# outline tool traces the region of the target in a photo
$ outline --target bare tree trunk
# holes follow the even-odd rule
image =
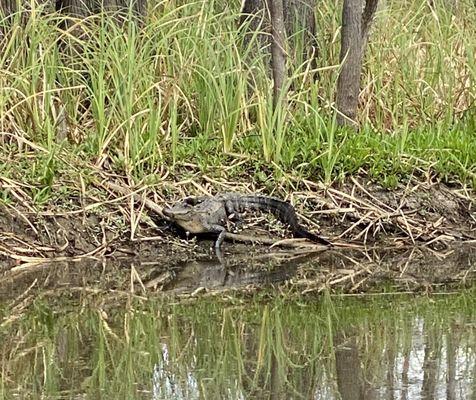
[[[360,78],[362,62],[362,0],[344,0],[342,15],[342,23],[340,61],[342,64],[342,68],[338,78],[337,87],[337,96],[336,100],[339,113],[337,117],[337,121],[339,125],[355,125],[356,114],[358,103],[358,97],[360,89]]]
[[[89,0],[56,0],[56,10],[64,13],[70,16],[80,18],[90,15],[93,9],[93,2]]]
[[[286,77],[286,55],[284,50],[285,42],[285,34],[284,17],[283,0],[268,0],[271,17],[272,39],[271,47],[272,59],[272,68],[274,85],[273,86],[273,105],[275,109],[278,106],[280,102],[285,103],[285,95],[283,91],[284,82]]]
[[[264,10],[265,6],[264,0],[245,0],[242,7],[239,25],[242,26],[246,22],[251,20],[251,30],[257,30],[257,24],[261,18],[256,14]]]
[[[6,18],[5,19],[5,20],[13,14],[16,10],[16,1],[14,0],[0,0],[0,19]],[[9,29],[4,26],[5,22],[0,27],[0,41],[3,40],[3,39],[6,34],[8,30]]]
[[[372,22],[378,5],[378,0],[366,0],[365,7],[362,16],[362,29],[363,47],[365,48],[367,41],[370,28]]]
[[[145,16],[147,7],[147,3],[146,0],[99,0],[101,1],[93,0],[56,0],[56,10],[61,11],[71,16],[81,18],[102,11],[117,11],[126,12],[130,7],[137,16]]]
[[[103,10],[128,9],[130,6],[136,14],[142,16],[146,16],[147,4],[147,0],[41,0],[40,3],[50,5],[49,9],[63,12],[74,17],[84,17]],[[11,15],[17,11],[17,0],[0,0],[0,15],[7,16]],[[19,4],[25,4],[21,0]]]
[[[286,29],[288,35],[295,32],[296,28],[296,25],[301,25],[301,27],[306,29],[314,35],[315,25],[314,11],[316,0],[283,0],[283,10]],[[252,18],[260,14],[265,9],[267,4],[266,0],[244,0],[241,12],[240,25],[241,25],[251,17]],[[256,26],[252,26],[252,30],[256,28]]]
[[[0,0],[0,17],[6,17],[12,15],[16,10],[16,0]]]
[[[134,6],[134,8],[139,16],[145,17],[147,14],[147,1],[145,0],[136,0],[136,2]]]
[[[145,16],[146,14],[147,5],[146,0],[102,0],[102,9],[106,11],[120,11],[125,14],[130,8],[136,16]]]
[[[316,0],[284,0],[284,18],[286,26],[286,30],[288,37],[295,37],[297,41],[299,37],[301,37],[304,45],[302,51],[302,62],[310,59],[312,68],[317,68],[318,50],[318,44],[316,38],[316,31],[315,12]],[[295,34],[299,31],[299,35]],[[294,47],[296,46],[291,43]]]
[[[283,0],[283,9],[285,29],[287,37],[295,36],[297,31],[303,30],[304,38],[304,43],[308,46],[304,49],[306,57],[312,54],[314,60],[317,54],[315,37],[316,33],[315,16],[315,8],[316,0]],[[249,23],[249,31],[255,31],[259,28],[266,32],[269,25],[269,13],[267,9],[267,0],[244,0],[239,25],[244,27],[245,23]],[[266,36],[262,35],[261,40],[262,43],[269,43]]]
[[[378,5],[378,0],[366,0],[364,5],[363,0],[344,0],[342,15],[341,50],[340,55],[340,60],[342,67],[338,80],[336,102],[339,113],[337,119],[338,124],[342,126],[346,125],[357,126],[356,118],[358,105],[358,98],[360,90],[360,79],[364,52],[371,23]]]

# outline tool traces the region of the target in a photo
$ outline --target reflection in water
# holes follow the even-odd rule
[[[416,317],[413,322],[413,331],[409,333],[410,352],[403,351],[395,353],[387,350],[396,344],[390,341],[386,343],[387,348],[382,351],[387,353],[388,358],[381,361],[386,363],[380,371],[362,370],[362,358],[372,357],[372,355],[363,353],[357,344],[358,334],[345,338],[342,332],[334,337],[335,355],[335,371],[328,371],[320,376],[322,380],[315,382],[316,386],[313,396],[314,399],[334,399],[351,400],[396,399],[469,399],[471,395],[476,396],[474,377],[472,373],[476,367],[474,349],[470,349],[468,341],[461,342],[454,330],[450,330],[445,333],[425,330],[423,319]],[[270,393],[279,392],[280,381],[270,379]],[[190,380],[196,390],[196,379]],[[462,346],[454,346],[455,342]],[[239,395],[231,398],[240,398]],[[333,390],[337,385],[337,391]]]
[[[471,348],[471,340],[475,340],[474,332],[468,336],[467,340],[462,340],[453,322],[436,330],[432,327],[428,327],[423,318],[415,317],[404,348],[391,359],[387,359],[387,385],[382,387],[378,391],[377,398],[396,399],[469,399],[474,390],[475,381],[471,371],[476,367],[474,349]],[[392,342],[387,344],[392,347]]]
[[[175,374],[174,369],[170,362],[169,353],[166,343],[162,343],[162,359],[153,367],[152,384],[152,400],[193,400],[201,398],[199,384],[198,380],[195,376],[194,370],[196,369],[195,365],[195,361],[192,362],[184,377]],[[226,398],[241,400],[246,398],[241,391],[229,386],[226,391]]]
[[[309,391],[313,399],[320,400],[328,399],[359,400],[386,399],[390,400],[433,399],[469,399],[476,395],[474,376],[476,361],[473,345],[475,340],[474,331],[463,341],[460,331],[453,321],[445,332],[443,325],[436,330],[432,327],[427,327],[423,318],[417,316],[412,320],[410,329],[400,340],[394,341],[395,337],[394,332],[389,332],[383,347],[378,352],[370,354],[365,352],[368,343],[361,343],[368,337],[352,327],[353,333],[338,332],[334,337],[335,369],[325,369],[316,375],[317,380],[311,383],[315,388]],[[176,368],[170,360],[166,342],[162,344],[162,360],[154,366],[153,381],[153,399],[199,399],[201,394],[199,382],[201,378],[195,375],[196,366],[194,362],[187,366],[187,372],[182,376],[175,374]],[[270,376],[264,382],[270,398],[291,398],[289,393],[284,396],[278,358],[271,353],[271,365]],[[232,399],[243,399],[248,398],[241,391],[228,387],[226,397]],[[306,389],[302,387],[294,387],[296,396],[300,388],[300,396],[306,397]],[[377,366],[377,369],[367,368],[367,364]],[[320,358],[315,361],[319,369]]]
[[[153,376],[153,390],[152,392],[154,400],[164,399],[189,400],[199,399],[199,393],[197,380],[194,376],[192,371],[188,372],[186,377],[181,385],[181,381],[174,373],[170,371],[170,365],[169,354],[166,343],[162,343],[162,360],[154,365]]]
[[[48,291],[55,294],[88,291],[118,291],[133,292],[148,296],[160,293],[183,295],[203,291],[223,292],[239,289],[261,291],[264,286],[275,285],[283,287],[286,292],[290,287],[300,293],[322,293],[327,290],[333,292],[356,293],[380,291],[382,284],[399,292],[439,291],[466,287],[476,280],[476,247],[461,246],[453,248],[441,254],[424,247],[398,249],[394,247],[379,249],[330,250],[322,253],[255,248],[251,251],[249,246],[235,247],[228,245],[224,257],[224,264],[206,254],[182,259],[179,253],[169,257],[156,257],[152,260],[123,258],[111,261],[101,260],[83,260],[79,262],[58,262],[27,267],[19,266],[4,272],[0,277],[0,301],[14,300],[26,293],[41,293]]]
[[[333,362],[328,362],[331,354],[324,351],[325,341],[321,345],[321,354],[313,354],[311,345],[313,330],[304,328],[294,337],[288,329],[272,319],[265,310],[262,316],[261,324],[248,332],[245,340],[249,342],[249,358],[242,360],[246,363],[242,377],[233,368],[222,384],[228,399],[244,399],[258,394],[271,399],[287,398],[340,399],[345,400],[400,399],[467,399],[476,395],[474,373],[476,367],[474,327],[458,317],[445,322],[437,319],[417,315],[403,320],[393,319],[391,327],[375,323],[369,326],[368,321],[338,330],[332,337]],[[155,366],[153,379],[154,399],[195,399],[207,392],[202,383],[213,385],[213,376],[216,371],[204,369],[196,361],[196,354],[179,374],[176,363],[170,360],[167,344],[162,342],[162,362]],[[298,352],[300,341],[308,359],[303,363],[295,363],[281,351]],[[269,360],[268,369],[264,365],[264,358]],[[237,339],[232,335],[224,341]],[[221,368],[219,363],[214,368]]]
[[[15,319],[7,317],[15,310],[0,309],[0,368],[2,380],[0,399],[27,394],[59,398],[101,398],[135,398],[183,400],[204,398],[219,399],[314,399],[318,400],[429,399],[476,399],[476,360],[475,295],[470,293],[433,301],[404,297],[399,300],[386,296],[375,300],[355,301],[321,296],[318,301],[294,302],[277,299],[265,301],[258,297],[245,303],[240,301],[198,300],[185,305],[149,301],[109,310],[98,308],[97,301],[77,307],[39,302]]]
[[[363,375],[359,353],[355,336],[345,339],[343,333],[339,333],[334,337],[335,353],[335,359],[337,386],[342,400],[354,400],[367,399],[365,387],[366,382]]]

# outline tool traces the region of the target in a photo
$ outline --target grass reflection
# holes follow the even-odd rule
[[[232,399],[261,398],[370,399],[397,397],[402,398],[468,398],[476,393],[472,377],[476,371],[475,338],[475,302],[474,290],[453,296],[424,298],[382,296],[357,300],[326,296],[310,301],[288,301],[283,298],[256,297],[251,300],[229,299],[203,299],[185,303],[156,300],[131,300],[119,306],[106,305],[101,298],[82,300],[74,304],[64,299],[33,301],[29,307],[14,304],[0,308],[1,374],[0,398],[20,397],[71,398],[83,393],[88,398],[130,398],[175,399],[224,398]]]

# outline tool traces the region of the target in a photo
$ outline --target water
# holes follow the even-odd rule
[[[3,272],[0,281],[0,398],[85,399],[337,399],[421,399],[476,400],[476,300],[474,251],[448,251],[434,259],[413,248],[399,255],[392,251],[362,255],[327,252],[318,256],[253,254],[253,260],[235,257],[225,266],[208,257],[179,261],[177,256],[168,264],[164,261],[123,260],[24,266]],[[407,294],[416,290],[420,295]]]
[[[84,293],[76,299],[52,298],[36,299],[27,307],[2,308],[1,343],[2,398],[45,398],[252,399],[476,399],[476,355],[475,292],[465,292],[461,294],[428,298],[392,295],[346,299],[324,295],[317,299],[293,300],[273,296],[268,292],[245,299],[201,299],[176,303],[172,300],[106,296]]]

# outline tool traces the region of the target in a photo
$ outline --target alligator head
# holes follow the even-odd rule
[[[177,225],[186,231],[194,234],[207,233],[213,231],[210,227],[224,224],[226,220],[226,212],[223,203],[212,198],[196,199],[186,199],[174,205],[170,208],[165,208],[163,211],[164,215]]]

